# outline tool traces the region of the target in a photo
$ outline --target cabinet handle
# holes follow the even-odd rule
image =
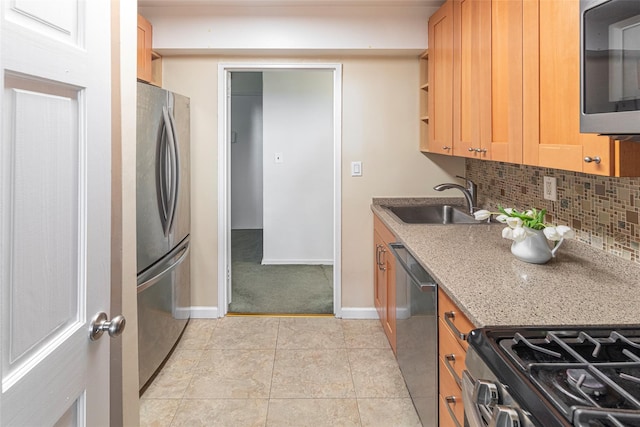
[[[453,311],[449,311],[444,313],[445,317],[445,322],[452,330],[458,339],[462,340],[466,340],[468,336],[464,333],[460,332],[456,326],[453,323],[451,319],[455,319],[455,312]]]
[[[382,254],[386,253],[386,251],[382,245],[378,245],[377,248],[377,256],[376,254],[378,267],[381,271],[386,271],[387,268],[384,266],[384,262],[382,260]]]
[[[442,149],[445,150],[449,150],[452,148],[449,146],[443,146]]]
[[[453,377],[458,385],[462,388],[462,380],[455,371],[452,365],[451,366],[451,362],[455,362],[456,359],[455,354],[447,354],[443,357],[445,357],[444,363],[446,367],[449,372]]]
[[[485,148],[477,148],[473,151],[475,151],[479,153],[486,153],[487,151],[487,149]]]
[[[452,409],[451,408],[451,404],[455,405],[457,402],[458,398],[454,397],[456,396],[450,395],[452,396],[446,396],[445,398],[447,410],[450,416],[456,427],[462,427]]]
[[[476,150],[474,148],[470,147],[468,149],[469,152],[473,152]]]
[[[601,160],[602,159],[598,156],[593,157],[587,156],[584,158],[584,162],[589,163],[593,162],[597,164],[600,164]]]

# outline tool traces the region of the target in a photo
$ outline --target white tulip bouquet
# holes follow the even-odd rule
[[[474,214],[476,220],[484,220],[489,219],[492,215],[496,215],[495,220],[508,225],[502,232],[502,237],[519,242],[524,240],[530,235],[534,233],[530,230],[542,230],[547,239],[554,242],[575,237],[575,233],[570,227],[561,225],[557,226],[551,226],[544,223],[545,209],[540,210],[532,209],[522,212],[512,208],[506,208],[498,207],[499,212],[491,212],[487,210],[478,210]]]

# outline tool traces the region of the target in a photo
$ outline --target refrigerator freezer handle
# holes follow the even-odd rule
[[[150,278],[141,283],[137,287],[137,292],[139,293],[143,291],[158,282],[163,276],[171,271],[181,264],[187,256],[190,251],[190,239],[187,238],[181,246],[177,248],[169,254],[168,258],[174,258],[180,254],[179,258],[161,271]]]

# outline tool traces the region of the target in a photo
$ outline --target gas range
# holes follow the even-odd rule
[[[487,424],[510,426],[595,426],[640,427],[640,326],[610,327],[573,327],[510,328],[485,328],[472,331],[468,339],[472,352],[467,358],[468,377],[477,383],[475,392],[468,392],[470,404],[480,408],[478,412]],[[486,367],[495,376],[489,381],[482,381],[486,375]]]

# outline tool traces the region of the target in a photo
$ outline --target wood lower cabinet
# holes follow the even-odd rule
[[[475,326],[464,316],[455,304],[440,288],[438,294],[438,335],[439,375],[439,426],[449,426],[456,427],[464,425],[464,409],[462,397],[461,380],[465,365],[465,360],[468,343],[462,336],[468,334]]]
[[[395,354],[396,352],[396,262],[388,244],[395,242],[395,237],[391,231],[386,227],[378,217],[374,215],[374,303],[377,310],[385,333]]]

